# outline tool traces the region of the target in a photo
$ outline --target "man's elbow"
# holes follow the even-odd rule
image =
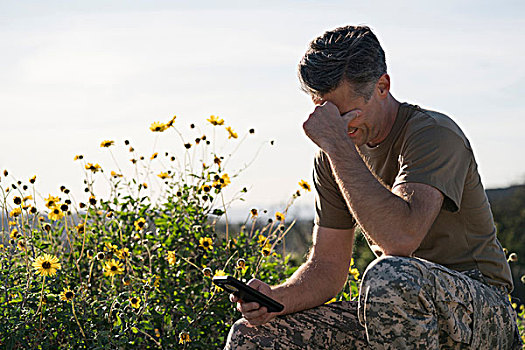
[[[385,255],[402,256],[408,257],[412,256],[414,252],[418,249],[421,243],[421,239],[416,238],[412,236],[404,236],[406,237],[401,237],[390,244],[389,246],[382,249]]]

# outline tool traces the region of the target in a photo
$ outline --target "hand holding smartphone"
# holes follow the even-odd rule
[[[267,308],[268,312],[279,312],[283,310],[284,306],[278,302],[264,294],[249,286],[235,278],[231,276],[217,276],[212,279],[213,283],[238,297],[244,302],[257,302],[261,307],[264,306]]]

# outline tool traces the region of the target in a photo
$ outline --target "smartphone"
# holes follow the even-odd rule
[[[261,307],[264,306],[268,308],[268,312],[279,312],[283,310],[284,306],[278,302],[271,298],[265,295],[235,278],[231,276],[217,276],[212,279],[213,283],[238,297],[245,302],[257,302]]]

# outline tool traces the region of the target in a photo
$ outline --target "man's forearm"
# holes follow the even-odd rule
[[[281,314],[287,314],[300,311],[318,306],[333,298],[342,288],[346,280],[348,267],[346,267],[344,272],[339,271],[334,273],[334,268],[328,264],[309,259],[284,283],[278,286],[272,287],[272,295],[278,300],[282,302],[285,308]]]
[[[410,239],[409,233],[411,229],[409,220],[411,216],[410,207],[407,201],[391,192],[376,178],[368,168],[351,142],[338,143],[335,150],[327,153],[337,182],[352,213],[363,230],[370,236],[371,240],[377,243],[382,249],[386,249],[386,254],[392,254],[403,255],[401,247],[406,245],[405,238]]]

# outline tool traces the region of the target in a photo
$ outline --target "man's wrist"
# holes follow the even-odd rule
[[[351,161],[361,159],[361,157],[356,148],[355,144],[348,138],[344,140],[335,140],[331,142],[329,146],[326,146],[323,150],[328,156],[331,161],[336,160],[342,157],[347,161]]]

